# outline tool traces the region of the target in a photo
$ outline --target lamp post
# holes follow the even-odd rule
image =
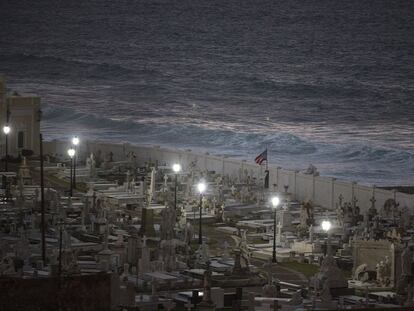
[[[321,224],[322,228],[327,234],[327,241],[325,250],[324,255],[326,256],[327,254],[330,255],[330,251],[328,251],[328,248],[330,248],[330,238],[329,231],[331,228],[331,222],[328,220],[323,220]]]
[[[61,287],[61,283],[62,267],[62,248],[63,232],[64,222],[61,218],[57,224],[59,228],[59,248],[58,273],[58,280],[59,288]]]
[[[71,160],[70,171],[70,195],[72,198],[73,194],[73,175],[72,171],[73,167],[73,159],[76,153],[75,149],[71,148],[69,149],[68,150],[68,154]]]
[[[76,136],[75,135],[72,139],[72,143],[74,147],[75,153],[73,163],[74,161],[73,176],[73,186],[76,190],[76,171],[77,153],[77,147],[80,141],[78,137]]]
[[[199,184],[198,182],[197,188],[200,195],[200,199],[199,220],[199,245],[203,244],[202,243],[202,202],[203,194],[207,187],[205,183],[204,182],[200,182]]]
[[[10,126],[6,125],[3,127],[3,131],[5,135],[5,154],[6,152],[5,161],[5,170],[7,173],[8,169],[8,134],[9,134],[11,129]]]
[[[172,168],[175,174],[175,178],[174,193],[174,207],[176,211],[177,209],[177,184],[178,174],[181,170],[181,165],[177,163],[175,164],[173,164]]]
[[[279,197],[276,196],[271,199],[272,207],[274,211],[274,220],[273,245],[272,261],[273,263],[277,263],[276,254],[276,225],[277,206],[279,205],[280,201]]]

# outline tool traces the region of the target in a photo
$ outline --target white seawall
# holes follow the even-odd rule
[[[350,182],[328,177],[306,175],[306,174],[269,165],[271,189],[275,183],[279,191],[284,191],[284,185],[289,185],[289,190],[298,201],[311,200],[318,205],[329,208],[335,207],[341,194],[344,202],[350,202],[355,195],[362,212],[371,206],[370,198],[375,197],[377,209],[381,209],[387,199],[394,198],[402,207],[407,206],[412,212],[414,208],[414,195],[362,185],[355,182]],[[200,169],[213,171],[235,177],[239,176],[240,172],[247,170],[251,176],[258,178],[263,170],[256,164],[224,157],[196,153],[190,150],[178,150],[163,148],[156,146],[134,145],[127,143],[119,144],[94,141],[83,142],[80,148],[81,158],[93,152],[101,151],[103,156],[108,152],[112,152],[115,161],[125,160],[128,153],[133,151],[139,162],[157,161],[161,164],[171,165],[178,161],[185,169],[191,162],[195,162]],[[66,156],[69,143],[56,140],[44,143],[44,153]]]

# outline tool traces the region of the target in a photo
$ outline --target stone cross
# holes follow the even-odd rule
[[[342,194],[340,194],[338,198],[339,200],[339,207],[342,207],[343,199],[344,198]]]
[[[353,206],[354,209],[356,206],[357,201],[358,203],[358,199],[354,196],[352,200]]]
[[[375,204],[376,200],[374,196],[370,199],[371,204],[372,204],[371,208],[375,209]]]
[[[217,202],[216,196],[214,196],[212,200],[213,207],[213,211],[215,211]]]

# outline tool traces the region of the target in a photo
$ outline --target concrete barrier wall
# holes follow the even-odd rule
[[[334,189],[335,207],[338,202],[339,204],[339,197],[342,196],[343,203],[344,202],[352,202],[353,196],[354,198],[354,193],[353,189],[354,185],[351,183],[344,181],[339,180],[335,180],[334,185]]]
[[[315,177],[311,175],[299,174],[297,174],[297,189],[296,194],[297,192],[297,198],[298,198],[302,201],[307,201],[312,200],[310,201],[315,201],[314,194],[314,181]]]
[[[311,200],[318,205],[329,208],[334,208],[339,201],[339,195],[343,196],[343,202],[350,202],[355,195],[362,212],[371,206],[371,197],[375,197],[376,208],[381,208],[386,200],[394,197],[401,207],[406,206],[414,211],[414,195],[408,194],[366,186],[329,177],[313,176],[277,167],[269,166],[270,173],[269,182],[271,190],[275,184],[278,191],[284,191],[284,185],[289,186],[289,191],[298,201]],[[139,163],[158,161],[160,165],[171,165],[176,162],[180,163],[186,170],[192,162],[196,163],[197,167],[202,170],[214,171],[221,174],[228,175],[233,178],[240,178],[245,172],[252,177],[259,179],[264,176],[264,168],[252,162],[241,161],[234,159],[206,154],[201,154],[188,150],[176,150],[164,148],[157,146],[133,145],[128,143],[118,144],[93,141],[82,144],[79,148],[80,157],[83,158],[93,152],[101,152],[102,157],[112,151],[114,161],[126,160],[126,155],[133,150]],[[67,158],[67,150],[70,144],[60,141],[52,141],[44,143],[44,153],[63,155]]]

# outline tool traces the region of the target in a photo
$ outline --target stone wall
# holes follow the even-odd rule
[[[295,171],[283,169],[279,167],[269,166],[270,174],[270,188],[273,189],[273,184],[277,184],[277,190],[284,191],[284,185],[289,185],[289,190],[298,201],[311,200],[321,206],[329,208],[335,207],[341,194],[344,198],[344,202],[350,202],[355,195],[362,212],[371,206],[370,200],[374,195],[377,208],[381,208],[387,199],[394,198],[400,203],[400,207],[406,206],[414,211],[414,195],[391,191],[363,185],[357,183],[340,180],[334,178],[308,175]],[[264,170],[252,161],[251,162],[241,161],[225,157],[196,153],[189,150],[176,150],[164,148],[157,146],[133,145],[128,143],[118,144],[90,141],[79,146],[82,157],[99,150],[104,154],[110,151],[114,154],[114,161],[125,160],[128,152],[132,151],[136,154],[138,162],[157,161],[161,164],[171,165],[176,162],[180,162],[185,169],[191,162],[195,161],[200,169],[214,171],[234,177],[239,176],[241,172],[247,170],[251,176],[258,178],[263,174]],[[45,142],[45,153],[65,155],[69,144],[61,141]]]

